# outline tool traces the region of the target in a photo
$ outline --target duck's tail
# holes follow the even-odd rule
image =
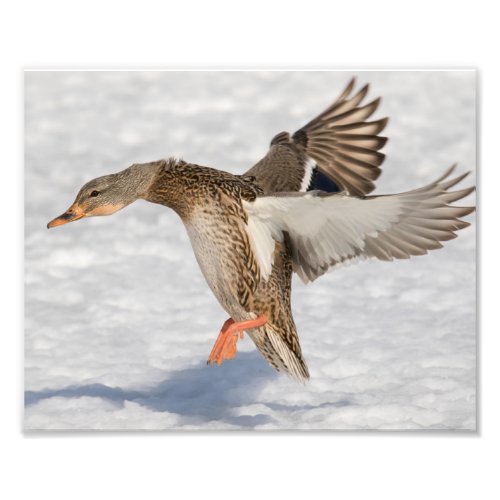
[[[270,323],[267,323],[261,327],[248,332],[256,346],[269,363],[279,372],[285,373],[298,381],[304,382],[310,378],[307,365],[303,357],[295,325],[292,321],[287,324],[286,328],[276,326]]]

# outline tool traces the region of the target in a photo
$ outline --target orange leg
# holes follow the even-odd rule
[[[266,315],[264,314],[255,319],[240,322],[236,322],[230,317],[224,324],[221,330],[208,359],[207,364],[215,363],[219,365],[226,359],[231,359],[235,357],[236,353],[236,347],[238,336],[242,339],[245,330],[262,326],[266,323],[268,319]]]

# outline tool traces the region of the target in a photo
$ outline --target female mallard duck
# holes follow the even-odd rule
[[[376,110],[380,99],[361,106],[369,86],[352,95],[354,79],[331,106],[293,135],[283,132],[274,137],[268,154],[244,175],[237,175],[172,159],[134,165],[120,172],[95,179],[83,185],[70,209],[47,224],[49,228],[90,216],[109,215],[140,199],[164,205],[176,211],[186,226],[196,257],[210,288],[230,317],[224,324],[208,360],[218,364],[235,356],[237,338],[247,331],[259,350],[274,368],[301,380],[309,378],[309,372],[302,354],[290,304],[291,278],[294,270],[305,283],[315,279],[334,266],[350,259],[372,257],[384,260],[403,259],[442,247],[440,242],[456,237],[455,231],[470,225],[459,218],[471,213],[475,208],[449,205],[473,192],[474,187],[450,192],[451,188],[468,174],[449,180],[453,167],[437,181],[415,191],[385,196],[365,196],[375,188],[373,182],[380,174],[384,156],[380,151],[387,139],[379,136],[388,120],[366,121]]]

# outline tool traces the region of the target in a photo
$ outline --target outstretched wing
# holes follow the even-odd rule
[[[294,269],[304,282],[312,281],[326,272],[329,268],[345,261],[359,257],[373,257],[383,260],[404,259],[414,255],[425,255],[428,250],[442,248],[442,242],[456,237],[456,231],[470,225],[459,218],[474,212],[475,207],[457,207],[449,204],[465,197],[473,191],[474,187],[453,191],[448,191],[468,174],[452,179],[448,179],[454,167],[438,180],[422,188],[400,194],[359,198],[341,194],[327,195],[321,192],[301,193],[289,193],[259,197],[253,202],[243,203],[248,215],[248,231],[263,273],[272,268],[272,253],[275,241],[282,241],[287,233],[290,243]]]
[[[354,77],[335,102],[323,112],[292,135],[284,131],[273,138],[268,154],[246,174],[256,177],[259,183],[267,193],[286,191],[305,191],[319,189],[330,192],[345,191],[352,195],[361,196],[374,190],[373,182],[381,173],[380,167],[386,156],[378,151],[385,145],[387,138],[378,135],[386,126],[388,119],[384,118],[374,121],[367,121],[376,110],[380,102],[380,97],[367,104],[362,104],[370,88],[367,84],[359,92],[353,93],[355,82]]]

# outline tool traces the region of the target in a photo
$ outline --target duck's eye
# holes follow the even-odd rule
[[[99,195],[99,191],[95,190],[90,193],[90,197],[95,197]]]

